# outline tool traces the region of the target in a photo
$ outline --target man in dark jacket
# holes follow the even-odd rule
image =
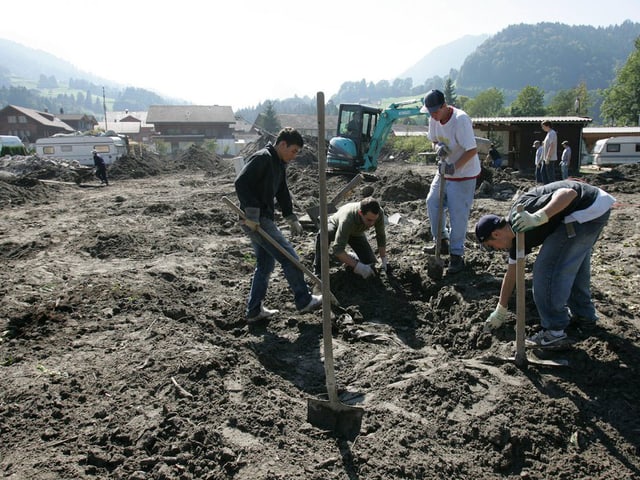
[[[106,164],[102,156],[98,154],[97,150],[92,150],[94,165],[96,169],[96,176],[101,180],[101,184],[109,185],[107,175],[106,168]]]
[[[309,312],[322,306],[322,295],[312,295],[305,281],[302,271],[281,252],[262,237],[257,231],[258,225],[267,234],[275,240],[297,260],[298,257],[293,247],[278,228],[275,222],[275,197],[294,235],[304,232],[294,212],[286,177],[286,165],[293,160],[303,147],[303,138],[297,130],[290,128],[285,128],[279,132],[274,145],[270,144],[253,154],[247,161],[235,180],[235,189],[240,202],[240,207],[245,213],[246,218],[243,228],[250,238],[256,257],[256,266],[246,309],[247,321],[250,323],[270,317],[279,311],[264,308],[263,302],[268,286],[269,278],[274,269],[276,260],[282,265],[284,274],[294,295],[295,307],[302,312]]]
[[[564,330],[573,321],[587,328],[592,327],[598,318],[591,298],[590,283],[590,259],[593,247],[610,216],[610,210],[615,200],[612,196],[597,187],[575,181],[558,181],[531,189],[516,200],[507,218],[502,218],[495,215],[486,215],[480,218],[475,228],[477,240],[487,250],[509,250],[509,264],[503,279],[497,308],[486,321],[485,329],[497,328],[505,322],[508,314],[507,305],[516,283],[516,256],[515,233],[525,231],[525,253],[530,253],[533,247],[541,246],[533,268],[533,297],[540,316],[543,330],[525,341],[528,346],[556,346],[567,342],[567,336]],[[516,212],[517,205],[523,205],[524,209],[520,214]]]

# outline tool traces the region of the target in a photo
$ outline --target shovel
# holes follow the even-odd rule
[[[545,359],[539,358],[535,355],[527,356],[525,348],[525,320],[526,316],[525,299],[525,236],[523,231],[516,233],[516,323],[515,356],[504,359],[513,362],[520,368],[525,368],[529,364],[545,366],[568,366],[568,361],[564,359]],[[523,205],[517,205],[517,212],[523,212]]]
[[[435,280],[442,280],[444,263],[441,257],[442,234],[444,219],[444,211],[445,179],[444,171],[439,171],[440,176],[439,189],[439,197],[437,226],[437,230],[435,242],[435,257],[429,257],[427,264],[427,272],[428,276]]]
[[[326,384],[329,401],[308,398],[308,422],[317,427],[332,431],[339,437],[354,440],[360,432],[361,423],[364,412],[362,408],[346,405],[339,400],[336,386],[332,342],[332,328],[330,307],[327,303],[330,277],[329,267],[328,234],[327,226],[328,210],[326,198],[326,164],[325,141],[324,135],[325,127],[324,93],[318,91],[317,96],[318,128],[318,153],[320,212],[321,269],[323,296],[323,341]]]
[[[293,256],[258,225],[256,231],[299,269],[304,273],[317,285],[322,289],[322,281],[309,269],[296,258]],[[221,200],[244,220],[246,217],[243,211],[238,207],[229,199],[224,195]],[[334,305],[339,306],[339,303],[336,297],[328,290],[326,294]],[[325,293],[323,288],[323,294]]]

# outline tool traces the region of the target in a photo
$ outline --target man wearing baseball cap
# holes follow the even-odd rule
[[[558,181],[531,189],[516,200],[507,218],[490,215],[481,216],[475,228],[476,240],[487,250],[509,250],[508,267],[503,279],[497,307],[485,322],[485,331],[501,326],[507,319],[508,312],[507,307],[516,283],[516,256],[515,233],[525,232],[525,254],[530,253],[534,247],[541,246],[533,268],[533,296],[541,321],[542,330],[525,341],[526,345],[544,347],[564,345],[568,341],[565,330],[571,322],[586,330],[593,327],[598,319],[590,290],[590,259],[593,246],[607,222],[615,199],[600,188],[576,181]],[[516,212],[517,205],[523,205],[524,209],[520,214]]]
[[[427,211],[431,226],[431,232],[434,239],[438,238],[437,229],[440,208],[449,213],[449,231],[445,228],[446,220],[442,222],[442,231],[443,245],[449,239],[450,262],[447,270],[448,274],[458,273],[464,269],[464,245],[469,217],[474,198],[477,177],[481,174],[481,166],[477,151],[476,141],[470,117],[463,111],[446,103],[444,94],[440,90],[432,89],[425,97],[420,112],[429,114],[429,137],[442,160],[438,171],[434,177],[426,201]],[[440,183],[443,177],[446,181],[443,206],[440,205],[439,196]],[[427,253],[435,253],[435,245],[426,249]]]

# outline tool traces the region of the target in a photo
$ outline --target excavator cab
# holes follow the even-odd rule
[[[338,173],[353,174],[368,170],[367,156],[371,142],[373,133],[377,124],[381,109],[357,104],[340,104],[336,136],[330,140],[327,155],[327,165],[329,173]]]

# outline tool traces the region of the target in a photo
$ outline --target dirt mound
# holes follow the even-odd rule
[[[7,173],[0,182],[0,266],[4,275],[0,287],[0,435],[0,472],[7,479],[251,479],[324,480],[589,478],[595,480],[640,478],[640,334],[638,196],[637,168],[628,166],[587,176],[587,180],[614,189],[624,185],[631,193],[616,191],[617,204],[592,256],[593,294],[601,319],[594,332],[571,327],[574,348],[548,355],[569,360],[570,369],[531,367],[521,370],[502,358],[513,354],[514,318],[491,335],[482,331],[483,321],[495,308],[506,263],[503,254],[482,252],[473,240],[472,225],[484,212],[506,213],[513,195],[534,185],[533,180],[516,172],[486,170],[472,209],[464,273],[435,280],[428,276],[423,248],[431,239],[424,203],[435,167],[383,161],[377,173],[379,180],[360,185],[348,200],[360,198],[369,186],[395,221],[387,226],[390,269],[367,282],[338,265],[332,265],[330,287],[341,305],[334,307],[333,335],[337,383],[342,400],[366,409],[359,437],[351,443],[307,423],[307,398],[326,398],[320,313],[298,314],[279,267],[272,276],[266,303],[281,312],[269,322],[248,326],[243,313],[255,261],[251,246],[221,197],[235,199],[233,163],[195,147],[170,163],[150,154],[125,159],[110,173],[122,175],[108,187],[80,188],[72,183],[48,184],[21,174]],[[308,141],[309,164],[295,162],[287,169],[297,214],[318,201],[318,176],[312,141]],[[292,240],[304,264],[311,267],[316,232],[312,227]],[[527,334],[538,331],[539,318],[531,296],[531,258],[527,258]],[[335,195],[350,179],[346,176],[328,177],[329,196]]]

